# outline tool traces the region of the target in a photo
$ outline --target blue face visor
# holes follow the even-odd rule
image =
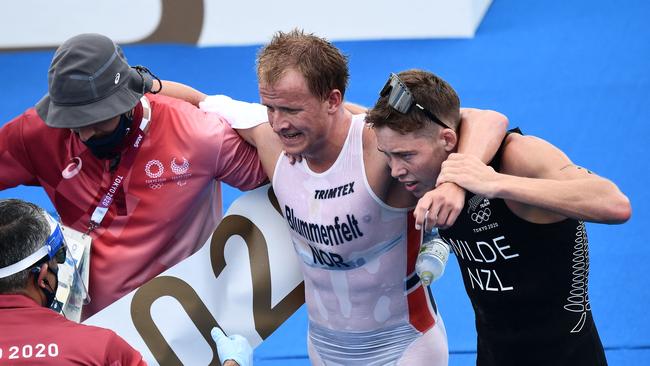
[[[72,254],[71,249],[67,244],[63,232],[64,230],[54,218],[47,213],[43,212],[49,225],[50,232],[47,238],[41,247],[33,253],[21,260],[4,268],[0,268],[0,278],[7,277],[32,267],[38,266],[46,261],[51,263],[48,270],[52,271],[57,277],[57,286],[55,286],[53,297],[55,301],[51,302],[51,308],[58,312],[62,312],[66,306],[75,307],[80,311],[81,307],[90,302],[85,282],[80,273],[79,267],[80,265]],[[58,265],[54,267],[52,261],[56,262]]]
[[[2,278],[10,276],[26,269],[45,258],[47,256],[48,260],[54,259],[57,263],[61,264],[65,263],[67,249],[60,225],[48,214],[45,214],[50,225],[50,234],[41,248],[40,248],[35,252],[20,261],[6,267],[0,269],[0,278]]]

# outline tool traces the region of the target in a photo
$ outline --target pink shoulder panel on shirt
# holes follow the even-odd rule
[[[203,111],[184,101],[159,95],[149,95],[155,114],[159,114],[163,118],[175,119],[173,114],[182,113],[185,118],[182,125],[173,123],[174,134],[167,134],[173,138],[183,138],[185,142],[195,145],[198,153],[204,156],[206,160],[215,161],[215,178],[239,189],[246,190],[255,188],[267,180],[255,148],[243,140],[230,126],[224,118],[218,114]]]

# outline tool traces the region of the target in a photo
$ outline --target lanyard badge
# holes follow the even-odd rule
[[[145,136],[145,131],[151,119],[152,115],[150,105],[146,97],[144,95],[141,99],[143,110],[143,114],[141,123],[137,132],[137,136],[134,141],[123,154],[122,160],[117,170],[113,176],[112,182],[103,195],[93,212],[85,235],[87,235],[95,229],[100,226],[114,199],[114,195],[119,191],[123,184],[127,174],[131,169],[135,160],[136,155],[143,143]]]

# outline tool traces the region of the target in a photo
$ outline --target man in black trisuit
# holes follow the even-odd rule
[[[589,253],[584,221],[615,224],[627,221],[632,213],[629,200],[612,182],[572,163],[562,151],[544,140],[516,132],[507,135],[493,160],[487,165],[472,156],[454,153],[458,137],[458,96],[448,83],[429,72],[410,70],[391,76],[374,108],[369,112],[367,120],[376,130],[378,148],[390,158],[391,173],[421,198],[415,211],[416,223],[422,225],[426,215],[428,222],[445,222],[435,211],[430,190],[442,183],[453,182],[467,190],[465,204],[454,224],[438,231],[456,254],[466,290],[474,309],[478,339],[477,365],[606,365],[607,361],[591,312],[588,291]]]

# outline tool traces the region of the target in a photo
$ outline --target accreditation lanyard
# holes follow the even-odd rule
[[[117,170],[113,175],[113,180],[105,192],[92,213],[86,234],[88,234],[100,225],[114,200],[114,196],[122,186],[127,173],[130,171],[140,147],[142,146],[145,135],[145,131],[151,119],[151,110],[149,102],[145,96],[140,99],[143,107],[142,119],[136,136],[132,143],[122,155],[122,158]]]

